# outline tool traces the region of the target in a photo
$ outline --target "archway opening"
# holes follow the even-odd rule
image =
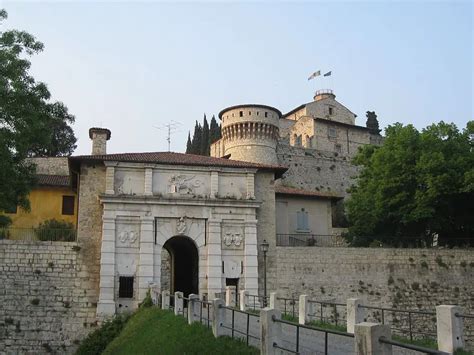
[[[169,288],[172,293],[179,291],[183,292],[186,297],[191,293],[198,294],[199,290],[198,279],[198,251],[194,243],[190,238],[183,236],[176,236],[171,238],[165,243],[163,247],[169,254]],[[166,278],[166,275],[162,275],[162,278]]]

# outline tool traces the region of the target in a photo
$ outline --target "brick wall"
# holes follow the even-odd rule
[[[77,341],[81,339],[97,325],[95,316],[96,302],[87,295],[80,282],[78,276],[82,269],[78,260],[78,249],[76,243],[64,242],[28,242],[0,240],[0,354],[7,353],[45,353],[49,352],[64,353],[70,353],[75,349]]]

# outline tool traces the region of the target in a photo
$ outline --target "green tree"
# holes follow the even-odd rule
[[[201,145],[200,154],[202,155],[209,156],[210,152],[209,130],[209,127],[205,113],[204,115],[202,129],[201,141]]]
[[[369,129],[370,133],[377,134],[381,133],[380,132],[379,125],[375,111],[367,111],[366,114],[367,119],[366,122],[366,127]]]
[[[186,146],[186,154],[191,154],[192,148],[192,143],[190,135],[190,132],[188,132],[188,138]]]
[[[386,244],[400,245],[401,244],[412,245],[415,240],[430,243],[436,238],[440,242],[453,245],[459,242],[454,239],[474,238],[474,203],[474,124],[472,120],[463,131],[459,131],[454,124],[440,123],[434,124],[419,132],[411,125],[404,126],[398,123],[387,128],[384,145],[380,147],[368,146],[363,147],[355,158],[354,163],[362,168],[356,186],[352,188],[350,197],[346,203],[346,208],[350,225],[348,237],[354,245],[368,245],[374,239]]]
[[[209,137],[210,143],[211,144],[215,142],[221,138],[221,134],[220,127],[217,122],[214,115],[213,115],[211,120],[210,123],[210,133]]]
[[[59,102],[52,102],[50,92],[44,83],[38,82],[28,73],[31,65],[28,57],[43,51],[43,44],[36,40],[34,36],[23,31],[10,30],[0,32],[0,210],[9,210],[18,205],[25,209],[29,208],[28,194],[35,181],[34,175],[35,171],[34,166],[26,162],[25,158],[35,156],[47,156],[70,155],[75,148],[76,139],[69,124],[74,123],[74,116],[68,113],[66,106]],[[7,18],[6,10],[0,10],[0,24]]]
[[[192,146],[191,153],[199,155],[200,153],[201,148],[202,128],[200,124],[196,120],[195,125],[194,132],[192,142]]]

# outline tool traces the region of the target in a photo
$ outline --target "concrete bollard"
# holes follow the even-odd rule
[[[248,296],[249,292],[245,290],[241,290],[240,293],[240,309],[241,311],[245,311],[247,310],[248,300]]]
[[[174,293],[174,314],[177,315],[183,315],[184,306],[183,303],[184,303],[183,296],[184,298],[183,292],[179,292],[179,291]]]
[[[300,295],[299,298],[299,324],[303,324],[303,325],[309,322],[310,320],[310,316],[308,316],[312,313],[310,312],[311,306],[309,302],[308,303],[309,297],[308,295]]]
[[[197,321],[198,313],[198,309],[199,303],[196,301],[199,300],[199,295],[194,294],[190,294],[188,298],[189,299],[188,304],[188,324],[191,324]]]
[[[347,313],[346,317],[347,325],[347,332],[353,334],[354,334],[355,329],[355,325],[364,321],[364,311],[360,306],[359,308],[360,303],[360,299],[356,298],[351,298],[347,300]]]
[[[217,298],[212,301],[212,330],[215,337],[217,337],[225,335],[223,326],[225,322],[225,310],[224,305],[225,305],[223,300]]]
[[[165,310],[169,310],[170,304],[170,292],[167,290],[163,291],[162,292],[162,301],[161,308]]]
[[[361,322],[355,325],[355,329],[354,333],[355,337],[355,355],[392,355],[392,346],[389,344],[382,343],[378,340],[383,336],[387,339],[391,339],[391,333],[389,325],[383,325],[376,323]]]
[[[281,351],[274,347],[274,343],[276,345],[283,346],[282,341],[282,330],[281,323],[275,322],[274,319],[281,319],[281,312],[278,310],[269,308],[265,308],[260,311],[260,332],[261,336],[260,349],[262,355],[281,354]]]
[[[150,283],[149,286],[150,294],[152,301],[153,305],[158,305],[159,301],[159,296],[160,294],[159,287],[160,286],[155,283]]]
[[[275,292],[271,292],[269,298],[269,308],[273,309],[277,309],[277,293]]]
[[[462,314],[462,310],[459,306],[451,305],[441,305],[436,307],[437,327],[437,335],[438,349],[452,354],[459,348],[464,348],[463,325],[463,319],[455,314]]]
[[[236,297],[236,287],[234,286],[226,286],[225,303],[227,307],[235,307],[236,305],[235,299]]]

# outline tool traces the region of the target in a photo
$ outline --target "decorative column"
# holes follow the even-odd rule
[[[245,280],[244,289],[252,295],[258,295],[258,255],[257,232],[257,220],[251,220],[245,222],[245,235],[244,264],[244,274]]]
[[[151,167],[147,167],[145,170],[144,187],[144,195],[149,196],[153,195],[152,190],[152,189],[153,169]]]
[[[211,177],[210,198],[213,199],[217,198],[219,190],[218,186],[219,182],[219,175],[217,171],[212,171],[211,173]]]
[[[105,210],[103,216],[102,239],[101,249],[100,268],[99,299],[97,306],[97,316],[103,318],[112,317],[115,313],[116,308],[115,303],[115,217],[111,211]]]
[[[222,263],[221,240],[221,220],[208,220],[208,243],[207,248],[208,252],[207,269],[208,285],[208,289],[209,299],[213,299],[215,294],[222,291]]]
[[[114,181],[115,171],[115,167],[111,166],[107,166],[106,169],[106,187],[105,194],[109,195],[113,195],[115,193],[114,190]]]
[[[139,257],[138,280],[138,301],[141,302],[145,297],[150,284],[154,282],[153,278],[154,274],[154,254],[153,221],[153,217],[149,216],[141,216],[140,238]]]
[[[254,178],[254,174],[252,173],[247,173],[246,176],[247,195],[247,199],[254,199],[255,197]]]

